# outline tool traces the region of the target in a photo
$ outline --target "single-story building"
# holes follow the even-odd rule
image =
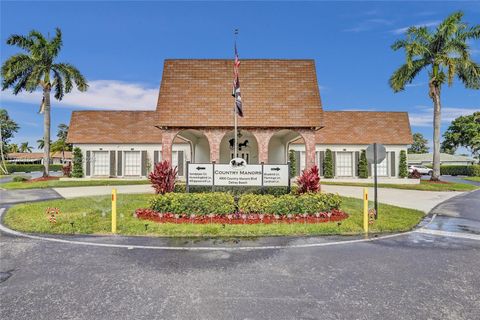
[[[233,60],[210,60],[165,60],[156,111],[74,111],[71,118],[68,141],[81,149],[84,157],[84,172],[87,177],[136,177],[147,176],[153,164],[165,159],[178,167],[179,175],[184,176],[187,161],[198,163],[228,163],[234,156],[234,149],[232,81]],[[398,177],[399,155],[413,141],[407,112],[323,111],[314,60],[242,60],[240,72],[244,117],[238,117],[239,156],[251,164],[285,164],[289,158],[289,150],[295,150],[298,160],[299,171],[316,164],[323,168],[325,151],[329,149],[333,152],[334,172],[336,177],[358,177],[358,163],[361,151],[374,142],[385,144],[388,156],[379,166],[379,175],[392,178]]]
[[[471,157],[459,155],[453,155],[445,153],[440,153],[440,165],[471,165],[475,163],[475,159]],[[407,161],[408,165],[433,165],[433,153],[426,153],[422,154],[408,154]]]
[[[9,163],[24,164],[43,164],[44,153],[42,152],[21,153],[10,153],[6,154],[5,160]],[[68,151],[62,152],[56,152],[51,155],[51,164],[64,164],[72,162],[72,152]]]

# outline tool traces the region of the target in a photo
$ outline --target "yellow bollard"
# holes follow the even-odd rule
[[[363,224],[364,232],[367,233],[368,233],[369,220],[368,213],[368,188],[364,188],[363,197],[364,201],[363,218]]]
[[[112,233],[116,234],[117,224],[117,213],[116,211],[117,191],[116,189],[112,189]]]

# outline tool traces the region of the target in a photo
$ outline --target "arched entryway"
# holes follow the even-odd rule
[[[259,164],[258,144],[257,140],[254,134],[246,130],[240,129],[242,130],[238,130],[238,148],[237,157],[240,157],[244,159],[250,164]],[[224,135],[220,143],[220,147],[219,149],[220,153],[219,162],[222,163],[228,163],[234,156],[234,132],[235,131],[231,130]]]
[[[299,132],[289,129],[283,129],[273,134],[269,140],[268,149],[268,160],[269,164],[285,164],[289,161],[290,155],[289,156],[291,150],[296,160],[296,173],[299,174],[306,166],[306,154],[305,141],[303,137]]]
[[[206,163],[210,162],[210,147],[208,139],[201,131],[193,129],[186,129],[178,132],[173,139],[171,159],[172,165],[177,166],[179,176],[181,177],[185,175],[187,161],[195,163]]]

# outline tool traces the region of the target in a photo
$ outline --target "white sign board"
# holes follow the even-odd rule
[[[288,170],[288,165],[264,165],[263,184],[265,186],[288,186],[289,173]]]
[[[214,170],[214,186],[262,186],[262,165],[248,165],[242,168],[234,168],[229,164],[216,164]]]
[[[209,186],[213,185],[213,164],[201,164],[189,163],[188,168],[188,177],[187,177],[189,185],[204,186]]]

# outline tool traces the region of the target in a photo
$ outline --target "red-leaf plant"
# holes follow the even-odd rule
[[[177,175],[177,167],[172,168],[169,162],[166,160],[156,164],[153,171],[148,176],[152,184],[152,186],[157,194],[163,194],[174,191],[175,183]]]
[[[297,180],[298,188],[298,192],[301,194],[309,192],[319,192],[320,190],[320,180],[319,171],[318,167],[315,165],[309,169],[305,169]]]

